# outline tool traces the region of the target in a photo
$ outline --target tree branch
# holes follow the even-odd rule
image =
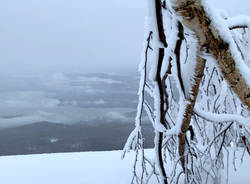
[[[155,0],[156,15],[157,23],[159,38],[160,42],[161,41],[165,48],[169,46],[168,45],[166,41],[166,37],[164,31],[163,19],[162,12],[162,5],[161,0]]]
[[[172,0],[175,4],[175,9],[183,18],[183,23],[190,29],[195,33],[201,44],[204,47],[213,55],[216,60],[219,67],[224,77],[227,81],[233,90],[238,96],[242,103],[248,107],[248,110],[250,110],[250,88],[240,69],[236,63],[234,56],[230,48],[230,43],[223,39],[216,27],[211,23],[212,21],[207,14],[204,7],[201,4],[201,0]]]
[[[201,110],[196,107],[194,109],[194,113],[198,115],[199,117],[203,117],[202,118],[212,122],[228,122],[233,121],[237,122],[241,125],[243,125],[249,127],[250,127],[249,122],[250,122],[250,118],[245,118],[242,116],[235,114],[218,114],[207,112]]]

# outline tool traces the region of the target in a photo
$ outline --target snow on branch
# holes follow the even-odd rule
[[[233,30],[240,28],[250,28],[250,18],[243,16],[229,18],[218,14],[217,10],[210,7],[205,0],[149,0],[149,12],[147,19],[141,63],[139,69],[141,75],[138,94],[139,98],[135,123],[135,129],[131,132],[124,148],[123,156],[132,149],[135,151],[135,159],[133,165],[133,175],[132,182],[137,184],[148,183],[153,174],[159,183],[163,184],[174,183],[210,183],[221,176],[219,172],[224,166],[224,152],[232,142],[236,145],[243,143],[238,140],[244,138],[246,146],[249,137],[247,133],[250,126],[250,116],[248,119],[245,107],[241,105],[241,101],[250,108],[250,69],[246,67],[244,61],[249,62],[248,50],[249,30]],[[154,141],[154,147],[155,153],[152,161],[144,155],[144,141],[142,125],[144,111],[151,122],[155,134]],[[202,177],[207,174],[207,180]],[[235,96],[235,92],[240,99]],[[243,113],[245,116],[238,115]]]
[[[244,62],[240,56],[240,55],[231,34],[226,25],[228,24],[229,27],[232,27],[241,24],[249,26],[250,18],[247,16],[240,16],[233,18],[229,19],[227,22],[217,13],[215,8],[214,8],[209,4],[207,0],[201,0],[201,5],[204,9],[207,16],[211,22],[210,29],[215,29],[219,35],[220,39],[226,43],[229,44],[230,51],[235,63],[235,65],[241,74],[244,79],[246,84],[248,85],[248,90],[247,90],[249,93],[250,83],[250,70],[246,64]],[[216,36],[214,32],[214,36]]]
[[[226,20],[226,22],[230,30],[234,29],[243,28],[250,28],[250,17],[245,15],[241,15],[239,16],[233,17]]]
[[[245,127],[250,127],[250,117],[248,118],[246,118],[240,115],[234,114],[217,114],[209,112],[203,111],[200,109],[196,107],[194,109],[194,113],[206,120],[213,122],[226,122],[235,121],[242,125],[247,126]]]
[[[202,46],[207,52],[212,54],[216,60],[219,67],[222,72],[223,76],[228,82],[233,90],[238,96],[245,105],[247,105],[250,111],[250,70],[243,60],[240,54],[234,41],[231,33],[225,20],[219,14],[216,9],[211,6],[207,0],[172,0],[174,3],[174,8],[176,12],[179,16],[185,26],[195,33]]]

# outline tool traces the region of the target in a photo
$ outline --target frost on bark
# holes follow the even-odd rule
[[[195,33],[199,40],[201,45],[210,53],[214,56],[223,75],[230,85],[230,86],[240,99],[248,108],[250,111],[250,88],[238,68],[234,57],[233,56],[229,46],[230,43],[223,39],[212,23],[212,20],[208,17],[207,13],[201,3],[201,0],[172,0],[175,5],[175,9],[178,14],[183,18],[183,22],[185,26],[186,26]]]
[[[135,128],[131,133],[124,147],[123,156],[131,150],[135,150],[135,158],[133,164],[133,176],[130,183],[159,183],[163,184],[190,183],[200,184],[211,183],[227,183],[228,175],[223,179],[219,173],[229,167],[228,160],[226,164],[224,159],[230,155],[231,144],[237,147],[241,146],[244,153],[250,154],[250,145],[249,104],[250,100],[248,82],[243,74],[239,62],[234,55],[236,51],[245,62],[250,61],[250,56],[248,52],[250,48],[250,18],[237,17],[230,19],[224,16],[228,33],[233,42],[228,41],[220,32],[213,21],[211,15],[207,14],[207,7],[199,0],[148,0],[150,12],[147,16],[145,30],[145,39],[140,67],[141,76],[138,94],[139,99],[135,121]],[[144,116],[144,111],[155,132],[154,143],[154,155],[148,155],[144,149],[144,138],[142,129]],[[231,44],[235,45],[236,50],[232,50]]]
[[[181,126],[181,130],[178,136],[179,140],[179,144],[178,148],[179,150],[179,154],[181,158],[182,164],[183,169],[185,170],[185,159],[184,159],[186,140],[186,133],[189,129],[190,127],[190,123],[193,110],[195,105],[196,99],[198,95],[199,90],[200,82],[203,76],[205,65],[205,60],[199,56],[199,54],[198,52],[197,61],[195,68],[193,79],[193,84],[189,95],[191,95],[186,99],[187,101],[187,105],[183,116],[183,120]]]

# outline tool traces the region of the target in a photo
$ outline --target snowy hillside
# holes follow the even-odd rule
[[[131,163],[134,155],[130,153],[124,160],[121,160],[121,151],[111,151],[107,152],[92,152],[70,153],[50,154],[46,154],[22,156],[10,156],[0,157],[0,183],[3,184],[101,184],[129,184],[132,172],[131,171]],[[244,163],[238,169],[236,173],[231,166],[229,173],[230,179],[229,177],[230,184],[250,184],[250,178],[249,174],[250,168],[250,159],[248,155],[244,159]],[[146,154],[153,154],[152,150],[146,150]]]

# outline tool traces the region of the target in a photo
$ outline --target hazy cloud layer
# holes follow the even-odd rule
[[[122,70],[132,67],[135,71],[140,60],[141,49],[143,37],[143,27],[146,4],[144,0],[111,0],[107,1],[65,0],[9,0],[0,2],[0,48],[0,127],[13,126],[41,121],[47,121],[67,123],[72,123],[104,118],[116,121],[129,121],[133,118],[128,119],[124,114],[134,110],[130,107],[136,108],[136,96],[137,80],[130,78],[129,85],[125,86],[122,76],[113,73],[100,75],[80,75],[79,72],[119,72],[118,67]],[[249,0],[211,0],[215,7],[226,10],[230,16],[241,14],[249,14]]]
[[[37,77],[33,76],[4,76],[0,78],[1,87],[0,94],[0,128],[13,127],[42,121],[46,121],[58,123],[65,123],[67,124],[92,122],[96,123],[107,122],[132,122],[133,118],[127,116],[124,114],[134,111],[133,105],[127,105],[131,104],[131,95],[129,91],[124,91],[122,87],[130,86],[131,84],[129,76],[124,76],[119,79],[119,75],[97,74],[90,75],[78,74],[73,74],[55,73],[50,75]],[[120,99],[124,99],[124,95],[128,99],[126,103],[120,104]],[[136,90],[134,87],[134,94],[132,97],[136,97]],[[111,95],[109,91],[113,92]]]

